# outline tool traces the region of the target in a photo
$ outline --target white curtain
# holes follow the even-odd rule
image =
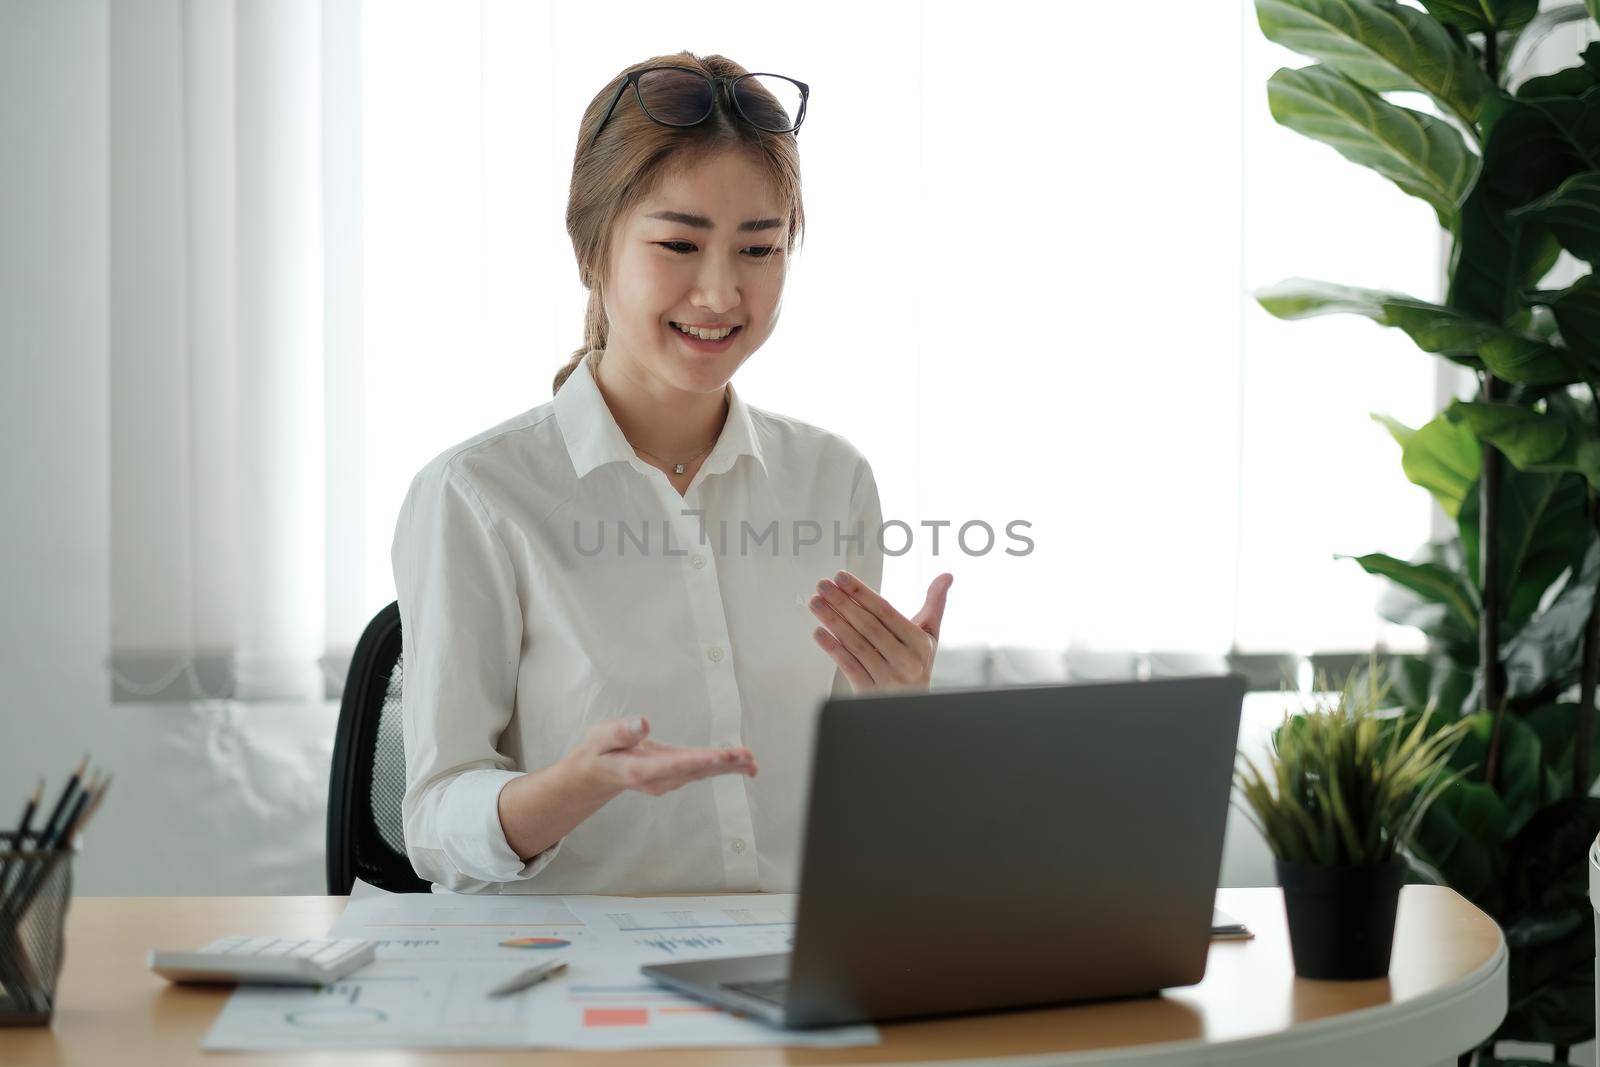
[[[356,577],[366,545],[363,508],[359,181],[359,5],[298,0],[234,4],[231,0],[122,0],[110,6],[110,105],[112,552],[112,699],[180,700],[206,698],[319,701],[337,685],[369,605]]]
[[[911,615],[937,572],[955,572],[942,643],[954,662],[970,648],[1003,647],[1015,662],[1128,662],[1129,655],[1417,648],[1419,636],[1376,617],[1379,582],[1335,553],[1409,553],[1430,534],[1431,501],[1402,477],[1393,443],[1368,413],[1425,422],[1452,383],[1401,335],[1358,319],[1279,323],[1249,293],[1290,274],[1438,296],[1442,243],[1430,210],[1384,181],[1271,122],[1264,83],[1276,67],[1308,62],[1262,39],[1250,4],[1045,5],[921,0],[767,8],[723,0],[685,9],[642,3],[409,0],[388,3],[130,0],[111,5],[114,687],[118,699],[313,698],[336,691],[360,629],[394,595],[387,548],[408,478],[443,447],[550,398],[550,377],[580,341],[584,299],[562,222],[579,117],[591,95],[628,63],[683,47],[802,79],[814,90],[802,134],[809,241],[792,270],[781,327],[737,379],[751,402],[844,433],[873,460],[885,513],[916,531],[911,551],[887,561],[884,595]],[[969,555],[952,535],[973,519],[1002,532],[993,551]],[[1004,528],[1025,520],[1033,551],[1009,556]]]

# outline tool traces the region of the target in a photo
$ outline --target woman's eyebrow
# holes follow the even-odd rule
[[[667,210],[647,214],[645,217],[678,223],[704,229],[714,229],[713,223],[708,217]],[[781,221],[775,217],[742,221],[737,227],[738,232],[755,231],[775,228],[781,225]]]

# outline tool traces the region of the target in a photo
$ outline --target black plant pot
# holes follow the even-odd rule
[[[1314,979],[1372,979],[1388,975],[1399,894],[1409,866],[1403,857],[1396,856],[1386,863],[1334,866],[1275,860],[1278,881],[1282,887],[1296,975]]]

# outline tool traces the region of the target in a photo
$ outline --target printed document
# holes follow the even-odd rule
[[[789,1030],[668,990],[639,973],[642,963],[789,951],[794,927],[794,894],[634,897],[387,893],[358,880],[343,914],[327,936],[377,941],[375,962],[323,988],[239,986],[201,1044],[205,1050],[305,1050],[341,1048],[512,1048],[623,1049],[777,1045],[836,1047],[877,1044],[881,1036],[874,1025],[853,1025],[814,1030]],[[506,997],[490,998],[487,990],[538,962],[559,954],[569,966],[558,976]]]

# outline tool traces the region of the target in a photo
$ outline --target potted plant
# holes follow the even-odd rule
[[[1241,748],[1235,779],[1244,802],[1240,808],[1262,833],[1274,855],[1278,880],[1282,887],[1296,974],[1314,979],[1368,979],[1388,974],[1399,892],[1409,867],[1398,847],[1409,842],[1425,810],[1460,771],[1447,772],[1447,764],[1466,724],[1459,720],[1439,727],[1430,711],[1409,721],[1380,714],[1389,688],[1371,672],[1351,672],[1332,702],[1316,698],[1272,732],[1272,753],[1264,770]],[[1316,690],[1329,690],[1325,674],[1318,673]]]
[[[1480,1047],[1485,1062],[1500,1041],[1549,1044],[1556,1063],[1595,1034],[1594,912],[1588,896],[1588,851],[1600,830],[1600,732],[1593,721],[1600,682],[1600,293],[1600,239],[1589,221],[1600,211],[1600,150],[1594,118],[1600,111],[1600,43],[1590,43],[1600,2],[1542,4],[1527,0],[1254,0],[1263,36],[1310,59],[1272,75],[1265,92],[1276,122],[1383,176],[1435,213],[1450,249],[1439,298],[1294,278],[1255,294],[1267,312],[1288,320],[1335,313],[1358,314],[1408,334],[1422,351],[1472,371],[1477,392],[1416,427],[1376,414],[1398,443],[1404,476],[1432,495],[1451,524],[1405,559],[1377,551],[1350,558],[1391,583],[1377,609],[1384,618],[1423,632],[1426,651],[1387,656],[1383,665],[1408,716],[1430,707],[1436,719],[1472,722],[1451,764],[1463,771],[1427,810],[1409,854],[1416,877],[1449,885],[1493,917],[1505,932],[1511,983],[1505,1019]],[[1562,25],[1574,43],[1565,68],[1547,74],[1524,60]],[[1417,92],[1432,98],[1431,113],[1416,110]],[[1328,202],[1305,200],[1305,211],[1329,211]]]

